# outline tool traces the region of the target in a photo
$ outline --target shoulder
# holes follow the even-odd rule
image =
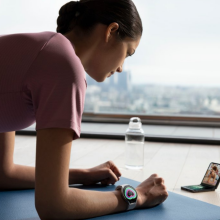
[[[47,35],[47,40],[38,52],[38,54],[29,69],[29,73],[26,78],[24,83],[27,82],[33,83],[38,85],[55,83],[56,84],[75,85],[82,88],[87,87],[86,82],[86,77],[84,68],[79,58],[76,54],[74,48],[71,43],[66,37],[59,33],[51,32],[44,32],[40,35]]]
[[[83,81],[85,78],[85,71],[80,59],[79,58],[76,54],[74,48],[72,44],[66,37],[59,33],[56,33],[56,34],[52,36],[50,40],[45,45],[41,52],[43,55],[45,61],[47,61],[47,64],[54,67],[56,70],[60,70],[57,72],[63,72],[61,73],[66,74],[70,73],[75,79],[76,75],[79,79],[81,76]]]

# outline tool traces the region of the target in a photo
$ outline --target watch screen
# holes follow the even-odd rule
[[[137,198],[137,194],[134,188],[130,186],[125,186],[127,187],[124,187],[123,191],[125,198],[130,202],[128,203],[132,203],[136,202]]]

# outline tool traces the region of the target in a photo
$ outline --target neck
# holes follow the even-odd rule
[[[83,66],[86,72],[88,70],[89,66],[89,62],[91,55],[92,57],[94,46],[95,48],[95,43],[92,37],[88,38],[84,38],[79,35],[76,36],[75,32],[73,31],[71,31],[63,35],[71,42],[71,43],[74,49],[76,54],[79,58],[80,59]]]

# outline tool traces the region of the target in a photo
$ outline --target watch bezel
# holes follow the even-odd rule
[[[138,195],[136,189],[130,185],[126,185],[122,187],[121,190],[122,194],[124,198],[128,203],[130,205],[135,204],[137,201]],[[125,190],[128,186],[129,187],[133,189],[136,193],[136,198],[132,200],[136,200],[132,202],[127,198],[126,198],[125,194]]]
[[[122,196],[122,197],[126,202],[128,205],[127,210],[130,210],[135,208],[137,203],[138,195],[138,194],[135,188],[132,186],[128,184],[124,184],[122,185],[118,185],[116,188],[116,190],[119,190],[120,189]],[[126,198],[124,194],[124,190],[126,187],[130,187],[135,190],[136,194],[136,198],[135,202],[130,203],[129,201],[130,200]]]

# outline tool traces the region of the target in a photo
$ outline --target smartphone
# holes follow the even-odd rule
[[[217,189],[220,179],[220,164],[218,163],[211,162],[209,165],[207,170],[205,174],[201,183],[202,184],[186,186],[182,186],[181,189],[184,190],[189,191],[194,193],[199,192],[213,191],[216,189]]]

